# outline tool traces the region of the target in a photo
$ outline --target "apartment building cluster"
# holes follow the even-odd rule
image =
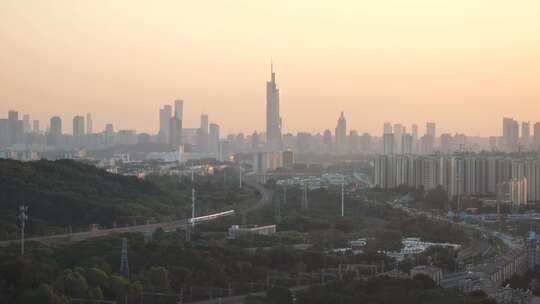
[[[373,183],[375,187],[386,188],[394,188],[402,185],[415,188],[423,187],[426,191],[441,186],[447,191],[450,198],[458,195],[477,196],[496,196],[500,199],[520,205],[532,202],[540,201],[540,157],[515,157],[504,155],[465,154],[463,155],[441,156],[397,155],[377,155],[374,160]]]

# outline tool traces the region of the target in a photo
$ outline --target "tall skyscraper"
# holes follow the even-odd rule
[[[9,129],[8,124],[9,126],[9,120],[7,119],[0,119],[0,147],[5,147],[9,146]]]
[[[519,145],[518,147],[519,139],[519,123],[512,118],[503,117],[503,139],[505,147],[504,146],[505,151],[510,152],[514,152],[518,151]]]
[[[40,133],[40,124],[39,120],[33,120],[32,125],[32,132],[36,133]]]
[[[208,115],[206,114],[201,114],[200,121],[200,127],[198,131],[198,147],[200,152],[208,152],[208,144],[209,126],[209,122]]]
[[[418,148],[418,125],[416,124],[412,124],[411,128],[412,142],[412,153],[417,153],[419,149]]]
[[[8,129],[9,137],[8,144],[11,145],[17,143],[19,133],[20,133],[24,130],[17,130],[19,129],[19,125],[18,120],[19,122],[18,116],[18,112],[16,111],[10,110],[8,113]]]
[[[73,119],[73,133],[72,133],[74,137],[79,136],[83,136],[85,133],[85,118],[82,116],[75,116]]]
[[[175,100],[174,105],[174,114],[178,119],[183,120],[183,100]]]
[[[413,138],[411,134],[405,133],[401,135],[401,143],[400,148],[401,154],[411,154],[413,151]]]
[[[24,115],[23,116],[23,132],[25,133],[29,133],[31,132],[31,128],[30,115],[26,114]]]
[[[50,123],[49,134],[60,135],[62,135],[62,121],[60,117],[59,116],[55,116],[50,119]]]
[[[448,133],[444,133],[442,134],[441,135],[441,145],[440,152],[443,154],[450,154],[454,151],[453,146],[452,135]]]
[[[271,80],[266,82],[266,125],[267,147],[268,150],[280,150],[282,147],[282,129],[282,121],[280,116],[279,107],[279,89],[277,88],[276,79],[275,73],[273,69],[273,63],[271,66]]]
[[[213,153],[216,157],[217,160],[219,157],[219,151],[220,131],[220,126],[214,123],[209,124],[209,152]]]
[[[109,123],[105,125],[105,140],[106,144],[110,144],[109,145],[114,143],[115,135],[114,128],[113,124]]]
[[[181,126],[182,121],[175,115],[175,116],[171,117],[169,123],[169,144],[176,148],[182,144],[182,124]]]
[[[401,151],[402,137],[403,131],[403,127],[402,125],[398,123],[399,124],[394,124],[393,129],[394,138],[395,142],[394,147],[395,147],[395,151],[399,153]]]
[[[411,134],[413,138],[413,142],[414,141],[418,140],[418,125],[416,124],[412,124],[411,129]]]
[[[86,133],[89,134],[93,134],[93,123],[92,118],[90,113],[87,113],[86,116]]]
[[[434,141],[436,138],[436,123],[434,122],[427,122],[426,125],[426,134],[432,137],[433,137]]]
[[[385,133],[387,134],[383,134],[383,154],[386,155],[393,155],[394,153],[394,143],[395,145],[394,134],[392,133]]]
[[[330,130],[326,129],[323,134],[323,143],[325,150],[324,152],[329,153],[332,151],[332,145],[333,147],[332,140],[332,134]]]
[[[524,148],[528,148],[530,144],[530,122],[522,122],[521,129],[521,143]]]
[[[169,143],[170,122],[172,115],[172,107],[169,105],[164,105],[162,109],[159,110],[159,123],[160,121],[159,129],[159,133],[160,141],[164,143]]]
[[[47,137],[48,145],[53,146],[58,146],[61,144],[62,134],[62,121],[60,117],[59,116],[55,116],[50,118],[50,124]]]
[[[339,118],[337,122],[337,125],[335,129],[335,144],[336,142],[335,148],[337,153],[342,154],[346,152],[347,141],[346,128],[347,128],[346,124],[346,120],[344,116],[344,112],[341,112],[341,116]]]
[[[533,147],[536,151],[537,150],[540,148],[540,122],[536,122],[534,126],[533,143]]]
[[[82,145],[83,143],[83,139],[85,132],[85,120],[84,116],[75,116],[73,119],[73,139],[75,144],[78,145]]]
[[[389,134],[393,133],[392,128],[392,124],[387,122],[388,123],[384,123],[383,128],[383,134]]]

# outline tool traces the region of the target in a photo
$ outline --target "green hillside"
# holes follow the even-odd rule
[[[16,215],[18,206],[22,203],[28,205],[30,218],[28,228],[30,233],[38,231],[57,229],[65,229],[70,226],[77,229],[92,223],[108,226],[119,216],[142,216],[162,220],[185,215],[187,203],[186,196],[177,195],[173,196],[171,192],[163,190],[154,182],[139,179],[135,177],[129,177],[112,174],[91,165],[68,160],[27,162],[21,162],[10,160],[0,160],[0,228],[1,238],[5,238],[16,229]]]

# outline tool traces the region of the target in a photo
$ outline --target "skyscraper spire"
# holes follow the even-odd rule
[[[274,70],[273,59],[271,59],[271,78],[272,82],[276,83],[275,82],[275,74]]]
[[[271,80],[266,83],[267,94],[266,99],[266,123],[267,149],[271,151],[277,151],[281,150],[281,139],[282,141],[281,132],[281,118],[279,114],[279,90],[277,86],[275,78],[275,74],[272,59],[271,64]]]

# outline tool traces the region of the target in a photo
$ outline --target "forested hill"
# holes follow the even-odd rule
[[[157,184],[134,177],[129,177],[111,174],[94,166],[69,160],[25,162],[9,160],[0,160],[0,230],[3,234],[0,238],[5,238],[14,231],[18,206],[23,203],[29,206],[29,226],[30,232],[49,230],[53,227],[64,229],[69,226],[76,228],[85,226],[92,223],[109,225],[119,216],[139,215],[148,218],[153,217],[157,219],[173,218],[182,215],[179,207],[184,205],[184,197],[174,196],[160,189]]]

